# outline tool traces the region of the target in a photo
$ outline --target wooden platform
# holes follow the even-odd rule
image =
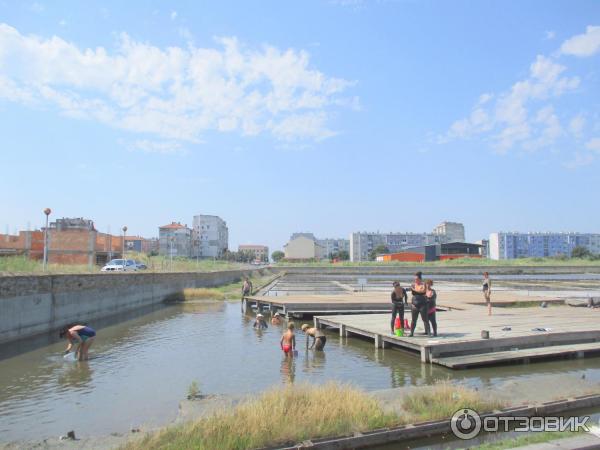
[[[319,295],[311,294],[284,295],[280,296],[259,295],[245,297],[244,301],[247,307],[257,307],[263,311],[281,312],[288,316],[296,317],[311,316],[322,314],[384,313],[391,311],[390,292],[368,292],[360,293],[347,291],[339,294],[323,294]],[[477,305],[483,305],[484,300],[481,291],[458,291],[438,289],[438,306],[443,309],[467,309]],[[512,291],[498,291],[493,293],[492,298],[493,305],[509,305],[517,303],[532,302],[538,304],[542,302],[563,302],[562,299],[543,296],[531,296]]]
[[[455,369],[520,361],[529,362],[538,359],[568,356],[582,357],[600,351],[600,310],[562,306],[519,308],[495,308],[493,316],[488,316],[485,307],[473,306],[465,310],[454,310],[437,313],[438,338],[423,336],[424,328],[420,318],[414,337],[398,337],[391,334],[389,314],[314,316],[315,325],[339,330],[341,336],[359,335],[372,339],[377,347],[389,348],[393,347],[420,355],[422,362],[434,363]],[[481,339],[481,330],[490,331],[490,339]],[[549,331],[533,331],[534,328],[545,328]]]

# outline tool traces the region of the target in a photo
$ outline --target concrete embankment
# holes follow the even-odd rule
[[[253,271],[264,275],[269,269],[255,269],[197,273],[138,273],[59,275],[23,276],[0,277],[0,343],[4,343],[54,330],[70,322],[85,322],[131,310],[175,299],[186,288],[213,287],[234,282]]]

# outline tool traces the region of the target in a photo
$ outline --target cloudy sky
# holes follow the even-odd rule
[[[427,232],[443,219],[464,222],[468,239],[477,240],[499,230],[600,231],[600,170],[600,3],[596,1],[395,1],[375,0],[167,2],[17,1],[0,1],[0,232],[41,226],[44,207],[52,207],[55,216],[93,218],[98,229],[115,233],[125,224],[133,235],[156,236],[158,226],[174,220],[190,224],[195,213],[218,214],[228,222],[232,249],[241,243],[264,243],[277,250],[294,231],[311,231],[321,237],[347,237],[353,230]]]

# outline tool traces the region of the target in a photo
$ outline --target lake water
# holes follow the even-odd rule
[[[330,332],[324,353],[304,351],[304,334],[297,332],[299,355],[292,360],[283,357],[278,344],[283,328],[270,326],[267,331],[257,332],[252,327],[253,317],[241,313],[239,303],[207,302],[158,307],[154,310],[134,313],[89,324],[97,329],[98,335],[91,349],[89,362],[65,362],[62,357],[66,341],[31,339],[0,347],[0,440],[4,442],[21,439],[35,439],[62,435],[72,429],[81,437],[128,431],[131,427],[161,425],[176,417],[179,402],[186,397],[191,381],[197,381],[203,394],[231,394],[258,393],[273,386],[299,382],[322,383],[332,379],[347,382],[371,390],[432,383],[437,380],[451,378],[482,388],[505,380],[527,378],[550,373],[585,373],[588,380],[600,380],[600,358],[595,358],[457,371],[420,363],[417,357],[393,350],[375,349],[372,342],[351,338],[342,339]]]

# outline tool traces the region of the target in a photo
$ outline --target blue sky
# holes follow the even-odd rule
[[[311,231],[320,237],[346,237],[353,231],[429,231],[442,220],[463,221],[468,239],[477,240],[499,230],[599,231],[600,211],[597,206],[600,159],[600,2],[588,1],[338,1],[100,2],[0,2],[0,231],[40,226],[47,205],[59,216],[92,218],[102,232],[128,226],[131,234],[156,236],[158,226],[175,220],[190,224],[195,213],[218,214],[228,222],[232,249],[241,243],[264,243],[277,250],[294,231]]]

